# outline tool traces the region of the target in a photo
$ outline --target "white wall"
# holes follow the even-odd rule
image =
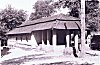
[[[17,43],[22,44],[33,45],[31,46],[36,45],[42,43],[42,31],[37,31],[33,32],[29,34],[24,34],[16,35],[8,36],[8,42],[7,40],[8,44],[9,45],[13,45]],[[22,40],[21,41],[21,39],[22,39]]]
[[[8,45],[23,44],[31,45],[30,41],[31,43],[31,34],[19,34],[21,35],[16,35],[8,36],[8,42],[7,40]],[[21,39],[22,37],[22,41]],[[26,41],[26,39],[27,39],[27,40]]]
[[[10,45],[14,45],[16,43],[16,39],[15,36],[9,36],[8,39],[7,44],[8,42],[8,47]]]

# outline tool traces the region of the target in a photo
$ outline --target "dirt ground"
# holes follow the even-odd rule
[[[40,55],[29,55],[31,56],[26,56],[18,58],[11,59],[3,61],[1,64],[2,65],[24,65],[25,62],[34,61],[32,62],[43,60],[41,61],[45,60],[44,61],[46,60],[56,58],[54,57],[42,57],[36,58],[36,56],[42,56]],[[92,65],[94,64],[85,63],[79,64],[77,62],[75,63],[76,62],[66,61],[61,61],[61,62],[47,63],[33,64],[35,63],[31,64],[28,65]],[[25,65],[26,65],[26,64],[25,63]]]
[[[96,51],[96,53],[93,52],[93,54],[91,53],[89,53],[89,50],[86,54],[86,57],[84,58],[77,58],[66,55],[62,55],[54,56],[49,54],[49,56],[47,52],[47,54],[35,54],[23,56],[19,57],[6,60],[2,61],[0,64],[3,65],[100,65],[99,62],[100,64],[99,59],[100,61],[99,57],[100,59],[100,55],[97,54],[100,53],[100,51]],[[2,53],[3,55],[7,55],[7,53],[10,54],[10,53],[6,52],[10,49],[5,49],[5,53],[3,50]]]
[[[66,58],[64,57],[68,58],[65,56],[46,56],[43,54],[36,54],[37,55],[22,56],[24,57],[15,58],[3,61],[1,64],[2,65],[4,65],[94,65],[87,62],[81,64],[76,61],[75,62],[71,60],[67,61],[69,60],[64,61],[66,60],[62,61],[53,62],[54,61],[57,60],[61,59],[60,60],[62,59],[63,60],[62,58]],[[47,63],[41,63],[43,60],[43,62],[45,61],[45,62],[51,61],[53,61],[52,62]],[[35,64],[35,62],[40,62],[40,63],[40,64],[39,63],[37,64],[38,63]],[[47,61],[47,60],[48,60],[49,61]],[[29,63],[26,63],[27,62]],[[30,64],[30,63],[31,63],[32,64]]]

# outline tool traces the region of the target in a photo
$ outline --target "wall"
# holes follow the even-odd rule
[[[16,35],[16,39],[17,37],[16,42],[19,43],[26,44],[30,45],[31,39],[31,34],[22,34],[20,35]]]
[[[39,45],[40,44],[42,44],[42,40],[46,46],[47,44],[47,38],[48,40],[50,45],[51,43],[49,42],[53,42],[51,40],[51,31],[49,30],[45,30],[41,31],[37,31],[31,33],[33,34],[32,42],[33,40],[37,42],[34,42]],[[47,34],[47,32],[48,32],[48,33]]]
[[[8,42],[7,40],[8,45],[18,45],[16,44],[25,45],[31,45],[33,44],[29,42],[31,42],[31,34],[22,34],[18,35],[12,35],[8,36]]]
[[[33,38],[32,36],[32,41],[36,41],[35,44],[39,44],[37,45],[42,44],[42,31],[34,31],[33,33],[32,31]]]
[[[50,45],[53,45],[54,42],[56,45],[67,45],[66,42],[67,42],[66,39],[66,35],[69,35],[67,30],[52,30],[54,31],[49,30],[46,30],[42,31],[35,31],[29,34],[24,34],[9,36],[8,42],[8,46],[10,44],[14,45],[16,43],[24,44],[34,46],[38,46],[40,43],[41,45],[43,40],[46,45],[47,45],[47,40],[48,40]],[[54,35],[54,32],[56,36],[57,37],[53,38],[52,33]],[[47,32],[48,32],[48,33],[47,34]],[[70,42],[70,41],[69,40],[69,42]]]
[[[8,45],[15,45],[16,43],[19,44],[26,45],[30,45],[34,46],[35,45],[36,46],[40,44],[42,44],[42,31],[35,31],[29,34],[25,34],[13,35],[9,36],[8,41]],[[46,31],[43,32],[44,36],[43,34],[44,38],[44,42],[45,41],[47,40],[46,36],[47,38],[46,34]]]
[[[47,44],[47,39],[48,39],[50,43],[51,41],[50,42],[51,38],[51,31],[49,30],[45,30],[41,31],[37,31],[33,32],[33,34],[38,45],[43,43],[41,42],[43,41],[46,46]],[[48,32],[48,33],[47,34],[47,32]]]
[[[42,32],[42,39],[45,45],[47,44],[47,31],[45,30],[43,31]]]
[[[54,45],[52,43],[53,31],[52,30],[48,30],[48,39],[50,43],[50,45]]]
[[[16,37],[14,36],[8,36],[8,39],[7,44],[10,45],[14,45],[16,42]]]

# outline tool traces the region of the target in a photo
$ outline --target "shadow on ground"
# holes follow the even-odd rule
[[[3,49],[1,51],[1,56],[3,57],[5,55],[9,54],[11,52],[7,52],[11,49],[9,48],[3,47]]]
[[[44,54],[36,54],[34,55],[30,55],[17,58],[15,58],[3,61],[1,64],[2,65],[20,65],[25,63],[23,62],[27,62],[30,61],[30,60],[34,62],[35,61],[44,60],[45,61],[47,59],[53,59],[54,57],[53,56],[45,57],[41,56]],[[83,64],[74,63],[70,61],[65,61],[67,62],[59,62],[51,63],[37,64],[36,65],[94,65],[92,64],[85,63]],[[34,65],[36,64],[32,64]]]
[[[83,64],[77,64],[79,63],[75,64],[71,62],[56,62],[58,63],[54,63],[46,64],[37,64],[40,65],[94,65],[92,64],[85,63]],[[34,64],[33,63],[33,65],[34,65]]]
[[[42,57],[40,58],[34,58],[37,56],[41,56],[43,54],[37,54],[35,55],[23,56],[24,57],[15,58],[3,61],[1,64],[2,65],[19,65],[25,62],[28,62],[30,60],[38,60],[47,59]],[[49,59],[49,58],[50,57],[46,58]]]

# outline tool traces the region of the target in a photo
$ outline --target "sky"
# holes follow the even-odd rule
[[[29,16],[31,12],[35,12],[34,11],[32,8],[35,3],[37,0],[0,0],[0,10],[4,9],[5,8],[9,5],[11,5],[13,8],[18,9],[22,9],[26,11],[28,12],[26,12]],[[56,14],[62,13],[65,14],[70,11],[68,9],[68,8],[63,9],[62,7],[59,11],[58,9]],[[58,0],[53,0],[56,1]],[[66,11],[67,11],[67,12],[66,13]]]
[[[0,0],[0,10],[6,8],[8,6],[6,5],[11,5],[13,8],[18,9],[22,9],[28,12],[29,14],[32,10],[32,8],[34,4],[37,0]]]

